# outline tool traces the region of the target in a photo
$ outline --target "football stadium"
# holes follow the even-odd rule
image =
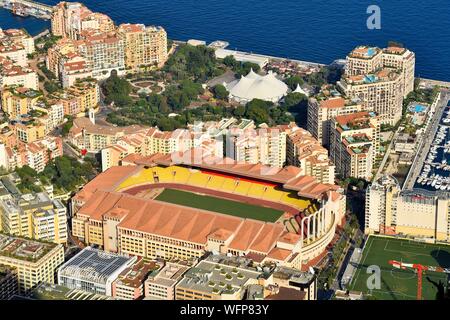
[[[416,300],[418,288],[418,275],[416,270],[412,266],[401,268],[395,267],[391,261],[396,261],[406,265],[417,264],[423,265],[429,269],[423,272],[422,281],[422,299],[430,300],[434,300],[438,291],[438,283],[440,282],[446,285],[450,271],[450,246],[441,244],[430,244],[410,240],[388,237],[370,236],[365,244],[361,259],[357,268],[352,282],[350,285],[350,290],[359,291],[372,296],[376,299],[385,300]],[[367,280],[371,274],[367,274],[367,268],[373,265],[379,266],[381,273],[381,285],[380,289],[369,290],[367,284]]]
[[[134,155],[124,158],[121,166],[108,169],[86,185],[72,200],[72,224],[74,236],[87,243],[100,246],[107,250],[154,258],[158,257],[165,258],[175,257],[184,259],[199,258],[207,251],[226,253],[248,257],[259,262],[271,261],[299,268],[304,268],[321,260],[325,255],[327,247],[335,240],[336,229],[342,223],[345,213],[345,196],[341,194],[338,186],[318,183],[313,177],[301,175],[300,169],[295,167],[274,168],[256,164],[244,164],[222,159],[206,159],[194,164],[189,161],[181,163],[173,161],[171,155],[158,154],[145,157]]]

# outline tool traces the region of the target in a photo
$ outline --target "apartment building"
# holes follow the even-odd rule
[[[328,148],[330,145],[331,123],[334,118],[338,116],[362,111],[362,106],[359,102],[347,100],[340,95],[331,95],[325,94],[323,90],[321,93],[315,97],[310,98],[308,102],[307,127],[308,131],[312,134],[314,138],[318,140],[323,146]]]
[[[135,264],[137,258],[99,250],[90,247],[86,247],[72,258],[59,267],[57,273],[58,284],[66,287],[70,289],[78,289],[90,293],[111,296],[113,295],[113,283],[125,269],[130,268]]]
[[[28,117],[26,118],[22,118],[18,121],[14,120],[10,122],[10,126],[11,125],[18,140],[27,143],[34,142],[45,137],[45,125],[39,121],[33,118]]]
[[[273,272],[273,281],[276,285],[276,289],[280,292],[287,291],[287,296],[299,296],[303,296],[302,300],[317,300],[317,275],[312,273],[308,272],[301,271],[296,269],[283,266],[277,266]]]
[[[2,38],[0,41],[0,57],[6,58],[11,60],[15,65],[22,67],[28,67],[27,54],[25,47],[21,44],[18,44],[8,38]]]
[[[51,21],[51,28],[52,34],[59,36],[66,37],[76,40],[80,38],[82,32],[86,30],[94,30],[100,32],[108,32],[114,30],[114,23],[108,16],[100,13],[94,13],[81,3],[75,2],[61,2],[54,6]]]
[[[143,259],[139,259],[132,267],[126,269],[119,275],[117,279],[113,281],[112,286],[112,296],[117,299],[124,300],[134,300],[141,299],[144,295],[144,283],[151,272],[152,272],[160,267],[155,261],[147,261]]]
[[[365,225],[365,234],[379,234],[398,235],[409,237],[450,242],[450,203],[447,195],[423,190],[405,190],[401,191],[397,181],[392,176],[386,176],[373,183],[368,189],[366,194]]]
[[[18,140],[17,138],[11,130],[8,130],[9,136],[4,134],[0,135],[0,159],[2,159],[1,164],[6,170],[13,170],[18,167],[19,168],[25,165],[27,165],[38,172],[42,172],[47,164],[53,159],[63,154],[62,145],[62,139],[59,137],[47,137],[43,139],[28,143],[24,143]]]
[[[328,150],[321,146],[321,144],[312,136],[310,132],[298,127],[297,127],[287,135],[286,144],[286,154],[287,164],[301,168],[304,175],[306,175],[315,177],[318,182],[325,183],[334,184],[335,174],[335,167],[329,158],[328,154]]]
[[[74,119],[72,128],[70,130],[68,137],[71,143],[80,149],[85,149],[89,152],[98,152],[107,147],[116,144],[119,139],[145,129],[141,126],[135,125],[123,127],[117,127],[109,125],[104,125],[96,124],[95,119],[91,119],[84,117]]]
[[[83,79],[77,79],[73,85],[67,88],[62,92],[58,92],[53,94],[49,97],[51,102],[54,104],[61,104],[65,115],[69,115],[77,117],[86,115],[90,109],[97,110],[100,99],[100,90],[97,81],[92,78],[85,78]]]
[[[35,194],[25,194],[20,196],[20,198],[10,197],[0,201],[1,227],[2,231],[12,235],[50,242],[63,244],[67,242],[68,233],[67,220],[67,211],[65,206],[58,199],[51,200],[48,194],[42,192]]]
[[[19,46],[23,46],[25,50],[26,54],[31,54],[35,52],[35,46],[33,37],[24,29],[8,29],[4,30],[0,29],[0,41],[8,39],[10,41]]]
[[[175,285],[182,279],[183,275],[192,265],[186,264],[181,264],[173,262],[167,262],[162,268],[151,273],[148,278],[145,282],[145,300],[175,300]]]
[[[88,66],[86,59],[77,53],[71,53],[62,57],[59,61],[59,78],[62,84],[63,88],[71,87],[76,84],[77,80],[82,79],[89,78],[93,77],[92,70]]]
[[[82,33],[83,40],[78,43],[78,52],[86,61],[86,68],[92,69],[92,75],[95,79],[100,80],[108,78],[113,70],[115,70],[119,76],[125,74],[125,41],[114,31],[102,33],[94,33],[87,31]]]
[[[64,108],[62,102],[55,102],[48,105],[43,103],[39,103],[33,107],[37,111],[43,114],[41,117],[46,125],[46,131],[47,133],[51,131],[55,128],[60,125],[64,122]]]
[[[352,177],[361,178],[369,180],[372,175],[372,167],[376,156],[379,152],[380,134],[380,127],[378,118],[374,112],[359,112],[347,115],[339,116],[332,120],[330,155],[331,159],[336,166],[336,172],[340,174],[343,178]]]
[[[26,160],[25,163],[27,165],[38,172],[42,172],[47,164],[52,160],[63,155],[63,151],[62,140],[60,137],[51,137],[49,136],[44,139],[29,143],[24,145],[20,145],[18,152],[21,153],[25,153]]]
[[[365,212],[365,233],[368,234],[374,233],[389,234],[395,233],[396,220],[397,200],[401,189],[396,179],[391,176],[383,176],[369,186],[366,193]]]
[[[9,58],[0,55],[0,88],[7,86],[20,86],[31,89],[38,90],[38,77],[36,73],[30,68],[21,66],[14,63],[14,61]]]
[[[68,38],[62,38],[56,42],[56,44],[48,49],[46,59],[46,66],[54,75],[58,77],[61,82],[61,75],[62,71],[61,69],[65,62],[69,60],[78,56],[77,49],[76,41]],[[66,61],[63,61],[64,58]]]
[[[377,112],[380,116],[382,123],[394,125],[400,119],[401,115],[403,98],[407,96],[414,88],[415,54],[407,49],[394,46],[382,49],[376,47],[360,46],[351,51],[347,58],[345,74],[338,83],[339,88],[348,98],[357,98],[361,99],[364,107],[368,110]]]
[[[125,64],[127,69],[136,70],[148,66],[162,67],[166,61],[168,56],[167,49],[167,33],[161,26],[146,26],[142,24],[121,24],[118,28],[119,36],[124,40],[125,48]]]
[[[286,132],[275,127],[276,128],[259,128],[255,130],[251,128],[245,129],[235,128],[231,128],[226,132],[225,139],[225,155],[230,158],[238,161],[253,164],[260,163],[266,165],[277,167],[282,167],[286,161]]]
[[[363,75],[370,74],[379,69],[383,68],[383,53],[381,49],[377,47],[359,46],[351,51],[347,57],[345,71],[346,75],[351,76]]]
[[[246,291],[249,286],[257,284],[267,285],[272,283],[269,270],[262,271],[250,266],[250,261],[244,258],[230,257],[223,255],[211,255],[187,271],[176,285],[175,300],[243,300],[246,296]]]
[[[24,293],[28,292],[37,285],[42,282],[55,283],[56,268],[64,262],[64,249],[63,245],[26,239],[14,236],[0,234],[0,265],[16,268],[19,286],[19,292]]]
[[[402,90],[404,98],[405,97],[414,90],[415,68],[415,53],[405,48],[391,46],[384,49],[383,50],[382,58],[384,67],[400,70],[403,78],[403,85]]]
[[[376,112],[379,115],[381,123],[386,124],[395,125],[400,119],[402,114],[403,98],[403,77],[399,71],[385,68],[371,74],[350,76],[344,75],[337,84],[340,90],[350,99],[359,99],[364,109]]]
[[[42,95],[39,91],[24,87],[12,86],[7,86],[0,90],[1,98],[1,108],[9,117],[13,119],[22,115],[28,114],[32,110],[33,110],[42,97]]]

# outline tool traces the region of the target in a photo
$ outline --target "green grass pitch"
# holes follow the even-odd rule
[[[384,237],[370,236],[365,245],[360,262],[349,288],[355,290],[371,294],[377,299],[390,300],[399,300],[416,299],[417,289],[417,274],[412,270],[403,270],[395,268],[387,262],[391,260],[403,261],[405,263],[418,263],[423,265],[432,266],[450,267],[450,246],[446,245],[438,245],[399,239]],[[423,275],[422,293],[423,299],[434,300],[437,292],[436,286],[431,282],[437,282],[442,281],[445,285],[448,274],[435,272],[427,271]],[[381,289],[368,290],[366,282],[370,274],[367,274],[367,267],[371,265],[378,265],[381,270]]]
[[[269,222],[275,222],[283,213],[282,211],[266,207],[258,206],[220,198],[183,191],[171,189],[165,189],[162,193],[155,198],[157,200],[189,207],[201,209],[235,216]]]

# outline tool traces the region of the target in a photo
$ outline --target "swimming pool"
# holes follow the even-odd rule
[[[421,113],[426,111],[427,109],[427,107],[423,105],[417,104],[410,106],[409,109],[411,112],[417,113]]]

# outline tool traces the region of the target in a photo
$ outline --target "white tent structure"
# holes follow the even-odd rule
[[[224,84],[226,88],[230,93],[229,97],[241,103],[246,103],[256,98],[259,99],[276,103],[288,93],[288,86],[283,82],[276,78],[275,74],[270,71],[267,75],[262,76],[257,74],[251,69],[247,76],[243,76],[239,79],[226,84]]]
[[[308,97],[309,95],[301,88],[299,84],[297,84],[297,86],[295,90],[292,92],[296,93],[300,93]]]

